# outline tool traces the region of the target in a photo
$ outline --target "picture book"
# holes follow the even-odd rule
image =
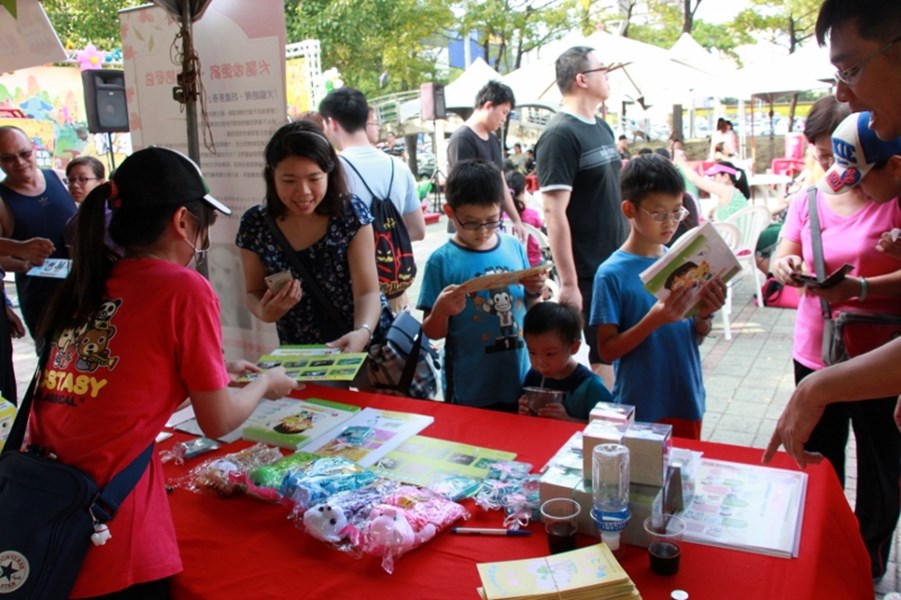
[[[601,543],[571,551],[537,558],[478,564],[477,566],[483,587],[477,590],[484,600],[600,599],[641,598],[629,576],[619,563],[606,544]]]
[[[369,408],[365,408],[328,434],[305,446],[304,450],[326,456],[342,456],[366,467],[372,466],[405,441],[432,423],[435,419],[431,416]]]
[[[260,442],[293,450],[302,448],[338,427],[361,411],[360,407],[322,399],[312,399],[302,400],[290,398],[284,398],[274,401],[261,401],[251,416],[240,428],[241,435],[246,441]]]
[[[523,278],[539,274],[552,268],[553,262],[546,262],[546,263],[525,269],[514,271],[491,273],[470,279],[462,284],[467,294],[497,288],[503,288],[513,284],[517,284]]]
[[[368,353],[342,353],[338,348],[331,348],[324,345],[284,345],[260,357],[256,364],[264,370],[280,366],[285,367],[287,375],[298,381],[352,381],[365,361]],[[239,379],[240,382],[250,382],[257,376],[254,372]]]
[[[798,556],[808,475],[803,472],[707,459],[701,459],[696,479],[695,496],[680,516],[686,521],[685,539],[694,542],[788,558]]]
[[[668,252],[639,275],[646,289],[661,300],[665,300],[671,292],[686,287],[693,287],[695,299],[689,313],[696,307],[701,288],[710,280],[719,275],[726,283],[742,270],[735,255],[715,229],[710,221],[684,234]]]
[[[424,487],[453,476],[463,476],[483,480],[491,465],[497,462],[515,460],[516,453],[486,448],[423,436],[416,435],[408,439],[375,463],[373,470],[388,478]]]
[[[25,273],[30,276],[65,279],[70,271],[71,265],[71,259],[55,258],[47,258],[42,265],[34,266]]]

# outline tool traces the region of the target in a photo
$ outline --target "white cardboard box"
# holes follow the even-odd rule
[[[635,483],[660,487],[664,485],[665,479],[665,472],[672,443],[672,426],[667,424],[635,422],[625,431],[622,442],[630,451],[630,477],[631,483]]]

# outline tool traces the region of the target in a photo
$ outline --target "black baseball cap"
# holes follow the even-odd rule
[[[170,148],[158,146],[152,146],[135,152],[125,159],[110,177],[115,185],[115,196],[121,199],[123,206],[140,207],[179,205],[196,200],[202,200],[225,215],[231,215],[231,209],[210,195],[208,187],[197,164],[184,154]]]

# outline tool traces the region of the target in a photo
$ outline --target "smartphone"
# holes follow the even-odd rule
[[[293,276],[290,271],[285,271],[277,273],[265,277],[264,280],[267,286],[272,292],[274,294],[278,293],[283,287],[293,281]]]
[[[833,286],[844,280],[847,274],[854,269],[854,266],[846,263],[823,280],[819,281],[815,275],[806,273],[793,272],[790,277],[796,282],[810,287],[823,288],[828,288]]]

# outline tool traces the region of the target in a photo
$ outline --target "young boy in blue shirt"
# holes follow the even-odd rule
[[[483,159],[458,162],[449,174],[445,188],[446,201],[445,214],[456,223],[456,231],[451,239],[432,254],[425,267],[418,306],[424,313],[423,330],[430,339],[447,338],[444,349],[443,374],[445,400],[456,404],[516,412],[522,381],[528,369],[528,359],[523,341],[521,327],[527,306],[537,301],[544,286],[545,275],[535,275],[517,283],[468,295],[461,284],[477,276],[515,271],[530,268],[524,246],[516,238],[497,231],[501,223],[501,205],[504,195],[503,180],[497,167]]]
[[[584,365],[577,362],[574,356],[581,345],[582,321],[581,313],[568,303],[542,302],[532,306],[526,314],[523,325],[523,331],[531,363],[531,367],[524,380],[524,387],[540,387],[563,392],[562,403],[549,403],[535,411],[531,409],[528,398],[524,395],[519,398],[519,414],[528,414],[568,421],[587,422],[591,411],[598,401],[613,402],[612,396],[598,375]]]
[[[713,313],[725,302],[726,286],[718,276],[702,287],[700,306],[694,316],[685,318],[691,306],[693,290],[689,285],[672,292],[665,301],[660,301],[644,288],[638,275],[667,252],[666,245],[687,213],[682,204],[684,185],[682,177],[671,162],[655,154],[632,159],[621,172],[622,210],[631,224],[631,232],[625,243],[599,267],[595,277],[590,321],[597,329],[599,353],[604,361],[613,362],[616,376],[613,393],[616,402],[636,406],[636,421],[672,423],[674,436],[700,439],[705,397],[698,345],[711,330]]]

